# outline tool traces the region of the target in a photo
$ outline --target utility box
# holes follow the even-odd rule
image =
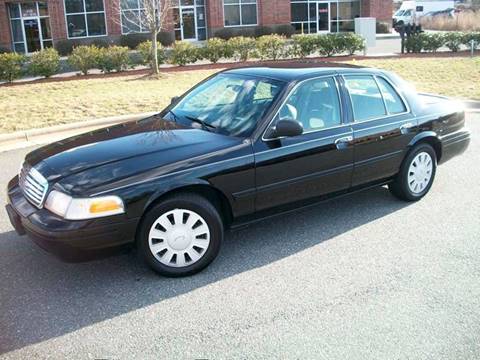
[[[365,40],[366,48],[375,46],[376,42],[376,18],[368,17],[360,17],[355,19],[355,33],[362,36]]]

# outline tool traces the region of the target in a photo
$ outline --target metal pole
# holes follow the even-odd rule
[[[475,56],[474,55],[475,41],[475,40],[472,39],[470,43],[471,43],[471,57]]]

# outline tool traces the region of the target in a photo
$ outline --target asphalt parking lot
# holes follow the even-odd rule
[[[394,199],[385,188],[377,188],[325,203],[317,207],[262,222],[228,235],[219,258],[204,272],[190,278],[170,279],[159,277],[139,262],[133,253],[88,263],[66,264],[45,253],[25,237],[16,236],[2,206],[0,212],[0,358],[172,358],[176,359],[221,358],[430,359],[480,359],[480,127],[480,114],[468,116],[467,124],[474,137],[467,153],[439,167],[431,193],[419,203],[407,204]],[[23,157],[29,149],[0,153],[0,186],[5,187],[8,179],[16,173]],[[0,199],[5,202],[4,190]]]

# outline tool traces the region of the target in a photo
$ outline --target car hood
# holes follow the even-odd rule
[[[231,147],[236,144],[241,143],[241,139],[226,136],[198,129],[189,128],[176,123],[164,120],[157,115],[134,122],[128,122],[65,139],[40,148],[28,154],[25,160],[28,165],[33,166],[50,182],[60,183],[65,189],[70,191],[90,188],[111,181],[127,177],[133,174]]]

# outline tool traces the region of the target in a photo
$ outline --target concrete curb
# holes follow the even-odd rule
[[[0,134],[0,143],[9,142],[16,140],[25,140],[27,141],[31,138],[42,135],[54,134],[79,129],[100,126],[106,126],[128,121],[135,121],[155,114],[155,112],[150,112],[146,113],[123,115],[84,121],[67,124],[58,125],[50,127],[14,132],[15,133]]]

